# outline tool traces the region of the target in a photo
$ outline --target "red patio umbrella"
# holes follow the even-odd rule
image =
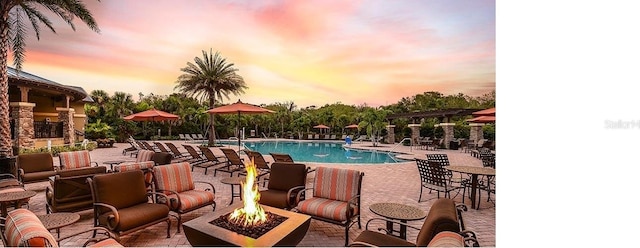
[[[241,102],[239,99],[238,102],[232,104],[210,109],[205,112],[215,114],[233,114],[237,113],[239,119],[241,114],[255,114],[272,113],[276,113],[274,111],[254,105]],[[242,139],[238,138],[238,144],[239,150],[241,145],[241,140]],[[239,121],[235,127],[239,131]]]
[[[477,123],[495,123],[495,116],[480,116],[470,119],[465,120],[468,122]]]
[[[329,129],[331,128],[327,126],[322,124],[320,124],[313,127],[314,128],[320,129],[321,132],[322,133],[321,129],[322,130],[323,129]]]
[[[477,111],[472,113],[473,116],[495,116],[496,112],[495,106],[494,108],[484,109],[486,110]]]
[[[356,129],[360,126],[356,124],[350,124],[352,125],[345,126],[345,128],[350,129],[354,128],[352,129]]]
[[[174,120],[178,120],[180,116],[172,114],[153,108],[148,110],[130,115],[123,118],[124,120],[131,121],[146,121],[157,121]],[[143,127],[143,135],[146,136],[146,129],[147,128]],[[171,135],[171,125],[169,125],[169,135]],[[143,125],[144,127],[144,122]]]

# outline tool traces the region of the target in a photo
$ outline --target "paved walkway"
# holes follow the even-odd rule
[[[393,202],[411,205],[427,211],[437,197],[436,192],[429,194],[427,189],[423,194],[421,203],[417,202],[420,190],[420,178],[414,161],[395,164],[371,165],[323,164],[321,166],[329,166],[356,169],[365,172],[362,187],[362,229],[358,229],[356,225],[351,228],[349,238],[351,242],[364,228],[366,223],[369,219],[377,216],[368,210],[370,205],[377,202]],[[139,246],[183,247],[190,245],[183,233],[176,233],[177,221],[172,217],[171,238],[166,239],[166,223],[159,224],[122,237],[121,242],[126,247]],[[483,192],[480,210],[470,209],[462,214],[466,229],[476,232],[481,246],[495,246],[496,221],[495,207],[494,203],[486,201],[486,192]],[[316,220],[312,220],[309,231],[298,246],[344,246],[344,231],[343,227]],[[424,158],[426,153],[447,153],[452,165],[459,165],[482,166],[480,160],[460,151],[443,150],[433,151],[417,150],[411,147],[401,146],[396,147],[384,144],[374,149],[387,150],[391,149],[417,157]],[[205,180],[213,183],[216,189],[216,201],[219,207],[228,206],[230,199],[230,186],[220,183],[220,179],[229,176],[225,173],[219,173],[215,178],[211,170],[204,176],[204,169],[195,168],[194,174],[195,180]],[[122,151],[128,144],[118,143],[112,148],[100,148],[91,152],[91,158],[102,166],[104,161],[121,159],[126,160],[136,159],[122,155]],[[44,182],[26,185],[26,189],[38,191],[37,195],[30,200],[30,209],[37,214],[45,214],[45,189],[49,183]],[[93,210],[79,212],[81,218],[78,223],[61,229],[61,235],[64,236],[93,226]],[[199,210],[183,215],[183,222],[191,220],[211,211],[211,207],[206,207]],[[88,236],[83,236],[66,240],[60,245],[64,246],[81,246]],[[415,242],[417,231],[409,229],[407,240]],[[370,148],[371,143],[359,143],[352,146]],[[420,228],[422,221],[408,222],[414,226]],[[182,149],[181,145],[184,141],[170,141]],[[457,202],[462,202],[461,194],[453,198]],[[308,163],[307,165],[313,167],[321,165],[317,163]],[[223,155],[219,149],[212,149],[216,154]],[[311,176],[306,183],[311,184],[313,179]],[[271,156],[264,156],[270,161]],[[59,162],[54,158],[55,164]]]

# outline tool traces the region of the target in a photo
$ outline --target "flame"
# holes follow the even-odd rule
[[[253,158],[249,163],[245,164],[247,174],[245,182],[241,182],[241,188],[243,191],[243,208],[236,208],[229,216],[229,221],[236,224],[241,224],[245,226],[257,225],[265,221],[266,217],[265,211],[262,208],[258,203],[260,196],[256,182],[257,171]]]

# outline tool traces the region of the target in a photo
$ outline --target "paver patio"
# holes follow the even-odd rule
[[[394,164],[370,165],[358,165],[305,163],[309,166],[314,167],[320,165],[356,169],[365,172],[362,187],[362,230],[353,225],[350,231],[349,237],[352,242],[365,227],[366,223],[370,218],[379,217],[368,210],[369,205],[378,202],[394,202],[415,206],[427,212],[438,194],[434,191],[430,195],[427,189],[423,193],[423,202],[418,203],[420,188],[420,178],[414,161]],[[493,202],[487,202],[486,192],[482,191],[480,210],[470,209],[462,214],[466,228],[475,232],[482,246],[496,246],[496,208]],[[172,218],[171,238],[166,239],[166,224],[159,224],[122,237],[121,242],[124,246],[131,247],[136,246],[191,247],[183,233],[176,233],[177,220]],[[343,227],[316,220],[312,220],[309,230],[298,246],[344,246],[344,231]],[[419,150],[406,146],[397,146],[383,144],[378,150],[392,150],[409,154],[424,159],[426,153],[447,153],[452,165],[483,166],[480,160],[460,151],[446,150],[431,151]],[[194,180],[203,180],[213,183],[216,189],[216,201],[219,207],[228,205],[230,201],[230,186],[220,183],[220,179],[228,177],[228,174],[221,173],[214,177],[212,172],[204,176],[204,169],[194,168]],[[103,161],[123,159],[124,160],[136,160],[126,155],[122,155],[122,150],[130,145],[123,143],[118,143],[112,148],[102,148],[94,150],[90,153],[92,160],[104,167]],[[30,210],[37,214],[45,214],[45,189],[49,182],[27,184],[25,189],[37,191],[37,195],[30,200]],[[93,226],[93,210],[80,211],[81,219],[75,224],[61,229],[61,235],[64,236]],[[182,216],[184,223],[211,211],[211,207],[205,207]],[[89,235],[84,235],[63,241],[61,246],[81,246]],[[408,240],[414,242],[418,232],[409,228],[407,236]],[[411,221],[410,224],[419,228],[423,221]],[[184,141],[168,141],[176,144],[180,149]],[[462,202],[462,197],[460,193],[453,199],[457,202]],[[370,143],[353,144],[353,147],[369,146]],[[309,185],[313,180],[313,174],[306,180]],[[222,156],[222,151],[213,149],[216,154]],[[378,222],[378,226],[382,228],[383,224]],[[53,160],[58,164],[58,157]],[[264,156],[270,161],[270,156]],[[492,195],[493,200],[497,197]],[[469,204],[468,198],[465,203]]]

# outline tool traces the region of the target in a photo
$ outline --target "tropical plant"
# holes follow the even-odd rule
[[[87,126],[85,130],[86,137],[89,139],[99,139],[110,138],[114,137],[113,132],[112,134],[112,129],[108,124],[104,123],[100,120],[97,120],[97,122],[87,124]]]
[[[92,15],[83,3],[79,0],[60,0],[56,1],[42,0],[26,0],[22,1],[8,0],[0,0],[0,40],[1,44],[0,59],[0,153],[7,153],[2,155],[12,155],[9,115],[8,78],[7,68],[8,52],[11,51],[13,55],[13,63],[17,70],[21,70],[26,54],[26,45],[27,27],[29,23],[34,31],[38,40],[40,37],[41,24],[43,24],[50,30],[55,33],[52,21],[40,10],[47,9],[60,17],[75,31],[75,26],[72,21],[77,17],[83,22],[92,30],[99,32],[98,26]],[[25,19],[29,19],[28,24]]]
[[[382,109],[377,109],[366,107],[364,112],[362,114],[362,121],[358,124],[360,129],[366,130],[367,134],[372,139],[373,146],[377,146],[378,140],[375,138],[381,135],[381,131],[385,128],[386,124],[385,120],[388,112]]]
[[[243,90],[248,88],[241,76],[237,74],[238,69],[234,68],[234,64],[230,63],[217,52],[214,55],[211,49],[208,54],[204,49],[202,52],[203,58],[195,57],[194,60],[195,64],[187,61],[187,66],[180,70],[184,73],[178,77],[175,88],[188,95],[198,98],[202,101],[208,100],[209,108],[214,108],[217,99],[222,100],[222,96],[229,100],[229,94],[238,95],[245,92]],[[211,126],[209,138],[209,145],[213,146],[215,142],[214,114],[211,114]]]

